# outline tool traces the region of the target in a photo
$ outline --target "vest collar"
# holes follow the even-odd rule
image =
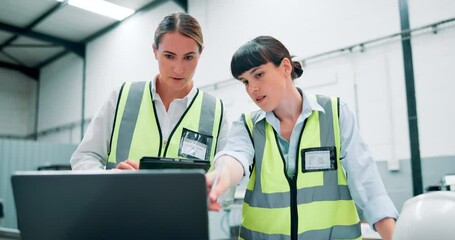
[[[325,111],[323,107],[315,100],[308,95],[304,93],[302,94],[303,98],[302,112],[301,117],[303,117],[305,119],[309,117],[311,115],[312,111],[318,111],[324,113],[325,113]]]

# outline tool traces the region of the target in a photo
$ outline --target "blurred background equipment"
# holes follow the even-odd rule
[[[454,239],[455,215],[455,191],[436,191],[419,195],[406,201],[402,209],[401,214],[398,220],[393,237],[394,240],[425,240],[432,239],[445,240]]]
[[[448,174],[444,176],[441,182],[441,186],[442,190],[455,191],[455,174]]]

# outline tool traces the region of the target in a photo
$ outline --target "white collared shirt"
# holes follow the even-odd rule
[[[152,91],[152,98],[154,102],[156,108],[159,124],[160,122],[161,133],[164,139],[168,139],[170,133],[179,121],[181,117],[195,96],[197,91],[194,85],[190,92],[184,98],[180,99],[175,99],[170,103],[168,111],[166,112],[164,104],[158,93],[156,91],[156,79],[151,83]]]
[[[107,163],[108,155],[116,108],[120,90],[120,87],[111,93],[107,100],[89,124],[83,139],[76,150],[73,154],[70,161],[73,169],[74,170],[104,169]],[[156,91],[156,77],[151,85],[152,91],[152,98],[154,102],[159,123],[163,139],[167,139],[170,133],[179,121],[185,111],[195,96],[197,91],[195,87],[192,88],[188,95],[181,99],[176,99],[172,101],[167,112],[161,99]],[[228,126],[225,112],[224,112],[216,150],[217,152],[222,149],[226,145],[228,133]]]

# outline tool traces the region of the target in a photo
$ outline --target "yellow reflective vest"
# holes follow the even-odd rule
[[[168,157],[177,158],[198,158],[212,161],[215,153],[219,133],[223,116],[223,106],[221,100],[214,97],[197,89],[197,92],[176,126],[172,131],[168,139],[163,139],[161,132],[159,123],[151,92],[151,82],[130,82],[124,83],[120,91],[115,117],[113,131],[111,137],[107,168],[115,168],[118,163],[127,159],[138,161],[144,156]],[[193,156],[188,155],[181,150],[185,140],[189,141],[196,142],[198,146],[205,146],[205,149],[200,147],[197,155]]]
[[[324,108],[324,112],[313,111],[303,126],[298,149],[295,178],[289,178],[286,173],[286,167],[284,158],[279,146],[278,135],[273,128],[265,119],[257,120],[260,111],[243,115],[245,124],[250,134],[255,150],[255,158],[242,209],[242,224],[240,232],[240,239],[308,239],[312,240],[347,239],[361,239],[360,221],[346,181],[339,157],[340,151],[340,134],[338,112],[339,105],[338,98],[332,97],[319,96],[312,96]],[[321,154],[332,160],[325,162],[331,164],[318,166],[317,158],[311,158],[315,154]]]

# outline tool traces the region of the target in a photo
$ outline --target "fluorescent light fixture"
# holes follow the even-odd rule
[[[114,4],[103,0],[67,0],[67,3],[72,6],[73,6],[89,11],[102,15],[115,19],[120,21],[133,14],[135,11],[131,9]],[[64,2],[66,0],[56,0],[60,2]]]

